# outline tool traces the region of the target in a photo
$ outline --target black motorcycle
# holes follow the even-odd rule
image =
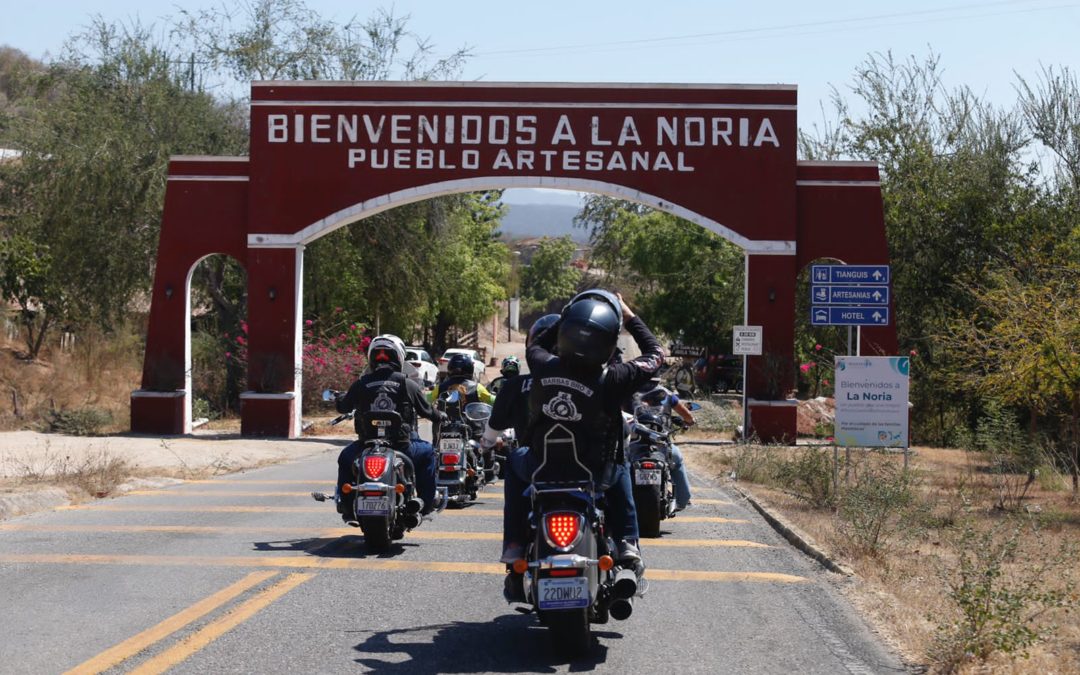
[[[672,448],[675,432],[686,427],[684,421],[672,412],[669,393],[660,389],[661,397],[653,396],[651,404],[648,395],[637,402],[629,429],[630,436],[626,452],[630,465],[634,499],[637,510],[640,534],[644,537],[660,537],[660,521],[674,516],[677,508],[672,474]],[[693,410],[701,407],[691,402],[688,406]],[[657,397],[663,402],[655,404]]]
[[[582,655],[591,645],[591,623],[606,623],[610,617],[623,621],[632,614],[634,597],[639,592],[639,570],[623,568],[615,564],[616,548],[605,528],[601,476],[595,476],[579,459],[573,434],[561,425],[556,425],[544,437],[542,461],[531,477],[531,501],[530,525],[532,536],[524,558],[509,565],[507,581],[511,596],[523,594],[542,624],[548,627],[556,650],[570,657]]]
[[[449,504],[459,506],[477,499],[478,492],[495,479],[498,469],[491,454],[482,452],[479,442],[491,412],[491,405],[477,402],[466,403],[458,391],[450,391],[439,399],[437,406],[447,417],[439,424],[436,433],[437,472],[436,486],[446,491]]]
[[[417,496],[414,465],[408,455],[394,449],[394,440],[401,438],[402,418],[395,411],[369,411],[362,414],[355,426],[364,448],[353,464],[353,482],[337,486],[342,495],[352,497],[352,523],[363,531],[365,543],[373,552],[386,552],[392,541],[403,539],[405,532],[419,526],[424,502]],[[313,491],[312,496],[318,502],[334,501],[334,496]],[[355,417],[355,410],[333,419],[331,426]],[[336,392],[328,391],[323,394],[324,400],[332,400]]]

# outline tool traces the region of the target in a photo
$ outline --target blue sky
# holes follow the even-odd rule
[[[827,102],[830,84],[843,89],[868,53],[891,50],[897,57],[925,56],[931,48],[940,55],[948,86],[966,85],[1001,106],[1012,105],[1016,73],[1034,79],[1042,65],[1080,67],[1080,0],[913,0],[906,2],[828,1],[733,2],[726,0],[658,0],[502,2],[458,0],[397,0],[391,4],[398,15],[409,15],[412,31],[430,38],[439,54],[466,45],[475,53],[466,66],[463,79],[497,81],[784,83],[799,86],[800,122],[804,127],[821,120],[820,103]],[[0,44],[8,44],[39,58],[58,52],[66,37],[87,23],[93,12],[114,20],[138,19],[161,26],[180,7],[194,9],[222,4],[201,0],[161,3],[133,0],[11,2],[1,11]],[[308,5],[327,18],[345,21],[354,16],[365,17],[392,3],[307,0]]]

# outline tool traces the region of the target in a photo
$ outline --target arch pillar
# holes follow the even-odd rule
[[[278,248],[251,248],[248,255],[248,316],[249,332],[248,355],[248,390],[241,394],[241,434],[247,436],[295,438],[301,433],[300,408],[302,365],[302,337],[301,324],[303,246]]]
[[[797,430],[797,403],[787,396],[795,387],[794,349],[795,333],[794,324],[797,265],[795,255],[757,255],[747,253],[746,258],[746,292],[744,309],[746,325],[762,326],[763,355],[748,357],[744,394],[748,412],[749,431],[765,442],[794,442]]]

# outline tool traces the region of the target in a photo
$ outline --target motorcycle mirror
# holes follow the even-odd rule
[[[702,407],[701,405],[695,402],[686,402],[685,404],[688,409],[693,412],[701,409]]]
[[[328,402],[334,400],[334,392],[330,389],[326,389],[321,393],[322,400]]]

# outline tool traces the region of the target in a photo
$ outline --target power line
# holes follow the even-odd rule
[[[898,19],[1004,6],[1043,1],[1039,0],[1000,0],[996,2],[978,3],[931,9],[781,25],[639,39],[568,45],[474,52],[470,57],[514,56],[543,55],[555,53],[586,53],[590,51],[620,51],[636,47],[663,47],[675,42],[690,41],[689,45],[710,44],[718,38],[735,37],[737,41],[748,39],[768,38],[820,33],[827,31],[785,33],[781,32],[809,28],[840,27],[846,24],[858,24],[889,19]],[[1076,6],[1074,3],[1047,7],[1037,7],[1018,9],[1010,11],[933,18],[918,22],[908,22],[901,24],[879,24],[873,27],[942,21],[1067,8]],[[850,26],[854,28],[864,29],[869,26]]]

